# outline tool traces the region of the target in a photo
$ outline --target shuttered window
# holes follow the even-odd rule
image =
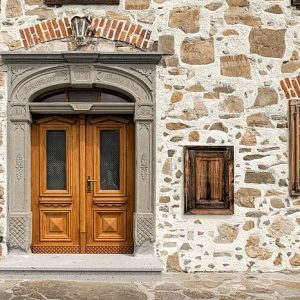
[[[289,131],[290,135],[289,144],[289,168],[290,176],[289,180],[290,184],[290,195],[300,195],[300,180],[299,175],[300,161],[299,150],[299,126],[300,100],[291,100],[289,108]]]
[[[215,146],[211,147],[205,146],[199,147],[185,147],[185,214],[233,214],[233,146]]]

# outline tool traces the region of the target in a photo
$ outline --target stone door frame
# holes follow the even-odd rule
[[[134,112],[135,128],[135,160],[136,170],[134,225],[134,255],[154,255],[155,227],[155,163],[155,144],[154,140],[155,124],[155,92],[156,64],[161,60],[161,53],[117,53],[105,54],[81,52],[45,54],[1,53],[3,61],[8,65],[8,191],[8,246],[10,252],[19,253],[30,252],[32,236],[31,199],[31,113],[54,114],[91,113],[98,114]],[[81,104],[62,103],[64,104],[36,103],[31,102],[38,96],[50,90],[64,87],[99,87],[117,91],[129,96],[134,100],[134,104],[129,105]]]

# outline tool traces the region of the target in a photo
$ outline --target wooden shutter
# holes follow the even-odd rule
[[[293,6],[300,7],[300,0],[291,0],[292,7]]]
[[[233,214],[233,147],[215,147],[206,147],[185,147],[185,213],[196,214]]]
[[[289,168],[290,176],[289,180],[290,184],[290,195],[300,195],[300,179],[299,174],[300,162],[300,158],[299,151],[300,153],[299,144],[299,119],[300,121],[299,111],[300,101],[295,100],[291,100],[290,103],[289,116],[290,114],[289,123],[289,132],[290,136],[289,143]]]

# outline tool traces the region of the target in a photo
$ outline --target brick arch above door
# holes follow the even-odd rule
[[[7,53],[2,55],[3,62],[9,65],[8,77],[9,81],[8,89],[9,109],[8,122],[9,184],[8,199],[9,203],[8,222],[8,244],[10,251],[19,252],[29,252],[31,244],[31,173],[30,166],[31,148],[30,144],[31,122],[31,113],[96,113],[100,114],[105,112],[101,106],[82,106],[70,103],[62,106],[45,103],[40,103],[38,107],[31,106],[35,97],[49,90],[59,87],[103,87],[130,95],[134,101],[135,139],[135,166],[136,180],[134,226],[134,248],[135,254],[153,254],[155,235],[154,202],[155,196],[153,192],[155,188],[154,144],[155,114],[155,65],[159,60],[160,54],[132,54],[128,55],[114,54],[106,58],[94,53],[70,53],[41,55],[37,54],[17,54]],[[111,106],[112,113],[122,113],[122,107]]]
[[[105,18],[93,18],[91,22],[90,29],[93,33],[92,37],[97,38],[102,38],[114,41],[118,41],[126,43],[136,47],[142,50],[146,50],[148,48],[151,36],[151,31],[145,29],[139,24],[133,24],[128,21]],[[71,25],[71,18],[56,18],[39,22],[30,27],[22,28],[19,31],[23,46],[27,49],[39,44],[66,38],[73,36]]]

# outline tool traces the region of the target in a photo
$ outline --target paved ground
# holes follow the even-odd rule
[[[146,299],[163,300],[208,299],[231,300],[240,299],[244,300],[253,299],[277,299],[300,300],[300,274],[266,273],[262,274],[252,273],[201,273],[193,275],[189,274],[180,273],[178,274],[164,274],[161,282],[135,283],[114,283],[83,281],[18,281],[9,280],[0,282],[0,300],[29,300],[44,299],[67,300],[94,300],[98,299],[103,300],[142,300]]]

